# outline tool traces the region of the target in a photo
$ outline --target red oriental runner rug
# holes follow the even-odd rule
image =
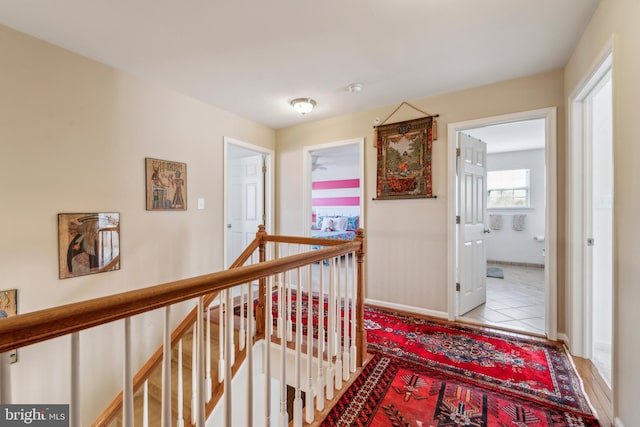
[[[593,415],[591,407],[584,394],[581,380],[576,373],[571,358],[562,344],[546,340],[516,336],[475,328],[395,314],[367,307],[365,313],[368,349],[383,356],[388,355],[428,369],[433,372],[446,375],[453,380],[461,380],[484,388],[488,393],[492,391],[578,414]],[[531,424],[516,424],[522,426]]]
[[[335,425],[384,425],[399,426],[418,425],[439,427],[450,426],[482,427],[487,426],[541,427],[546,426],[560,427],[597,426],[591,407],[584,393],[581,380],[576,373],[570,355],[561,343],[503,333],[441,321],[397,314],[365,306],[365,328],[367,332],[367,348],[379,359],[389,360],[390,366],[405,369],[399,378],[408,380],[408,387],[418,387],[417,378],[413,381],[411,371],[422,375],[432,393],[439,386],[443,405],[450,400],[447,394],[453,390],[468,399],[483,395],[483,399],[501,407],[514,406],[513,419],[502,425],[508,414],[504,410],[492,415],[488,405],[481,416],[496,423],[485,424],[472,422],[453,424],[441,420],[442,412],[432,412],[439,417],[437,423],[410,424],[394,423],[371,424],[363,423]],[[305,292],[302,296],[302,311],[303,331],[306,335],[306,318],[311,314],[316,335],[318,322],[318,298],[314,296],[311,311],[308,306],[308,296]],[[291,317],[295,331],[297,301],[295,291],[292,295]],[[397,402],[385,409],[386,415],[402,407]],[[277,295],[273,295],[274,322],[277,315]],[[526,415],[526,410],[536,414],[545,413],[547,417]],[[327,326],[326,300],[323,323]],[[436,411],[436,403],[429,403],[431,410]],[[584,419],[583,424],[572,420]]]
[[[426,427],[576,427],[597,427],[600,423],[592,416],[547,406],[534,402],[507,396],[471,384],[411,362],[384,355],[376,354],[326,417],[321,426]]]

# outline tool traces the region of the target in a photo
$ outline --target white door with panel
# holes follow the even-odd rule
[[[255,237],[259,225],[264,223],[264,160],[262,155],[229,160],[227,173],[228,185],[227,216],[228,220],[227,227],[227,267],[234,262],[247,246]]]
[[[485,228],[486,208],[486,143],[463,133],[458,133],[458,138],[460,153],[458,160],[458,196],[459,217],[458,236],[458,307],[457,314],[462,315],[486,302],[486,250],[485,237],[489,230]]]

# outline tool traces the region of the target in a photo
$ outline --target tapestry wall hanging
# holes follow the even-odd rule
[[[145,159],[146,175],[146,210],[186,210],[187,179],[186,164],[178,162],[147,158]]]
[[[120,270],[120,222],[119,213],[71,213],[71,214],[58,214],[59,254],[59,278],[62,279],[109,271]]]
[[[434,197],[432,191],[432,176],[431,165],[433,134],[433,116],[380,126],[377,127],[377,200],[427,198]]]

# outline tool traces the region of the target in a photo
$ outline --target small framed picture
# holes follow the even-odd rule
[[[186,163],[149,158],[145,158],[146,194],[146,210],[186,210],[187,178]]]
[[[9,290],[4,290],[0,291],[0,320],[9,317],[17,315],[17,289],[11,289]],[[13,363],[17,362],[17,350],[10,350],[9,353],[10,362]]]
[[[59,278],[62,279],[116,270],[120,270],[120,213],[63,213],[58,215],[59,263]]]

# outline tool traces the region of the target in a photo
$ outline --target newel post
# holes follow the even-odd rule
[[[356,343],[357,351],[356,362],[358,367],[362,367],[363,363],[366,358],[366,332],[364,326],[364,260],[366,252],[366,239],[364,229],[360,228],[356,231],[356,236],[355,240],[360,242],[360,248],[356,251],[357,259],[357,284],[356,307]]]
[[[256,337],[258,338],[265,337],[265,307],[266,285],[266,279],[262,277],[259,281],[258,303],[256,309]],[[266,262],[266,257],[265,249],[266,243],[265,238],[267,234],[265,225],[259,225],[256,237],[260,241],[259,246],[259,262]]]

